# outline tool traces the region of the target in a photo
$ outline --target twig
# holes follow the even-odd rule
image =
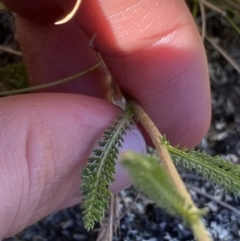
[[[240,67],[234,59],[220,46],[213,40],[209,37],[206,34],[205,38],[222,56],[236,69],[239,74],[240,72]]]
[[[207,7],[213,10],[218,13],[219,13],[223,16],[227,15],[225,14],[227,13],[223,10],[210,3],[207,1],[203,0],[199,0],[199,2],[200,2],[206,6]]]
[[[106,224],[102,224],[98,234],[97,240],[95,241],[112,241],[113,235],[113,218],[114,210],[113,212],[114,204],[114,197],[112,196],[110,200],[109,215],[108,220]]]
[[[117,218],[113,220],[113,224],[114,224],[120,221],[132,208],[136,202],[140,195],[140,191],[139,191],[136,196],[132,202],[127,208],[120,216],[120,217]],[[104,223],[101,225],[107,226],[108,224],[108,222]],[[94,229],[94,231],[99,231],[100,229],[99,227],[98,229]]]
[[[14,90],[0,92],[0,96],[4,96],[11,95],[20,94],[35,91],[40,90],[51,87],[66,83],[67,82],[71,81],[88,73],[92,71],[101,66],[101,63],[97,63],[97,64],[82,72],[72,76],[56,81],[45,84],[40,85],[26,88]]]
[[[18,56],[22,56],[22,53],[21,52],[5,46],[1,46],[0,44],[0,50],[3,51],[14,54]]]
[[[232,206],[224,202],[217,199],[213,196],[206,193],[202,191],[198,188],[194,186],[193,186],[190,184],[186,184],[186,186],[196,192],[205,197],[209,199],[226,208],[230,210],[236,214],[240,215],[240,211]]]
[[[202,26],[201,34],[202,38],[203,43],[204,42],[206,33],[206,22],[207,24],[206,18],[206,14],[204,4],[201,2],[199,2],[200,9],[202,22],[201,24]]]

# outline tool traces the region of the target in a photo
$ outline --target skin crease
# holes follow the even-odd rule
[[[179,143],[190,148],[197,144],[207,132],[210,120],[210,95],[206,56],[200,37],[184,1],[176,0],[100,0],[84,0],[74,19],[64,25],[57,26],[53,24],[73,8],[75,0],[37,0],[33,1],[23,0],[3,0],[4,4],[11,10],[17,13],[17,32],[27,67],[31,84],[36,85],[60,79],[77,73],[97,63],[98,59],[89,44],[91,37],[97,32],[94,45],[101,53],[109,69],[123,91],[138,101],[153,120],[162,133],[166,134],[172,145]],[[105,100],[107,91],[106,75],[103,70],[98,69],[80,79],[45,92],[63,92],[61,93],[42,93],[2,98],[0,102],[0,124],[2,128],[0,135],[1,144],[0,149],[0,238],[10,237],[53,211],[79,203],[80,169],[86,163],[86,158],[106,127],[113,121],[119,109]],[[124,148],[144,152],[145,148],[144,141],[137,130],[127,134]],[[117,180],[111,189],[115,192],[130,183],[123,170],[118,167]],[[144,134],[147,141],[148,137]]]

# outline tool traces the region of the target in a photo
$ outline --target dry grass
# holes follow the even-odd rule
[[[188,0],[186,1],[190,8],[198,26],[200,32],[202,36],[203,41],[205,40],[212,45],[212,47],[216,49],[233,67],[240,74],[240,64],[222,47],[210,36],[208,35],[207,30],[207,25],[211,20],[213,14],[219,18],[223,19],[227,24],[235,30],[236,35],[240,35],[240,0]]]

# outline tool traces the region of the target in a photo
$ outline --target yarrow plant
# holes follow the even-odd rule
[[[93,150],[93,156],[88,158],[88,164],[83,168],[82,173],[82,179],[83,183],[82,185],[83,203],[82,205],[83,209],[84,221],[86,229],[92,229],[94,225],[95,221],[100,221],[104,215],[105,210],[108,206],[108,201],[111,195],[111,193],[108,188],[108,187],[114,180],[113,176],[115,172],[115,163],[117,159],[119,153],[118,149],[121,147],[124,140],[124,136],[127,130],[130,130],[133,123],[132,118],[133,114],[129,109],[117,117],[115,122],[109,127],[105,131],[103,135],[103,139],[98,142],[98,149]]]
[[[142,155],[132,152],[126,152],[121,157],[121,161],[123,165],[129,172],[136,187],[143,192],[172,215],[180,216],[185,224],[191,227],[197,240],[200,241],[210,241],[211,239],[202,222],[202,217],[206,214],[206,210],[201,210],[196,207],[193,201],[177,171],[176,166],[181,166],[187,170],[194,170],[205,178],[210,180],[224,187],[226,191],[230,191],[237,197],[240,192],[240,166],[232,164],[218,157],[212,157],[202,152],[173,147],[159,131],[149,117],[138,103],[131,99],[126,99],[126,107],[111,125],[104,131],[102,140],[98,142],[98,147],[92,151],[92,156],[88,158],[88,162],[81,172],[82,180],[82,185],[81,187],[83,199],[82,205],[83,211],[83,221],[87,230],[94,228],[94,224],[101,221],[104,215],[105,210],[109,205],[109,199],[112,194],[108,188],[114,180],[115,167],[115,163],[118,157],[119,149],[124,141],[124,136],[127,130],[131,130],[131,125],[136,121],[140,122],[146,130],[151,138],[158,155]],[[77,0],[76,4],[71,12],[61,20],[54,24],[63,24],[72,18],[81,4],[81,0]],[[87,73],[100,66],[100,64],[98,64],[75,76],[51,83],[51,86],[55,84],[63,83]],[[16,93],[36,90],[37,86],[18,91],[3,92],[1,95],[17,94]],[[37,88],[43,88],[50,87],[44,85]]]

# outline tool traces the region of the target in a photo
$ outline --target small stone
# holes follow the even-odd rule
[[[88,240],[88,236],[83,234],[74,234],[73,237],[73,239],[79,241],[83,241]]]
[[[227,132],[223,132],[221,133],[215,134],[212,138],[213,140],[218,141],[224,140],[228,135],[228,133]]]
[[[33,239],[33,241],[45,241],[45,239],[40,236],[34,236]]]
[[[218,123],[216,123],[215,126],[217,130],[221,130],[225,128],[226,127],[226,123],[222,122]]]
[[[62,228],[63,229],[67,229],[71,227],[73,227],[74,223],[72,219],[70,219],[64,222],[60,223],[60,225]]]

